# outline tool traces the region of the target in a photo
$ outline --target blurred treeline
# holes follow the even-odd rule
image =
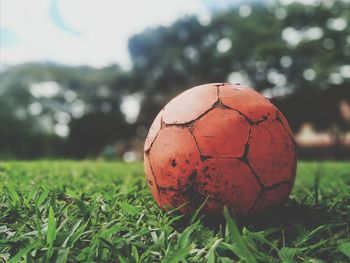
[[[209,21],[186,16],[169,27],[151,28],[129,39],[129,50],[133,67],[127,71],[116,65],[98,69],[86,66],[72,67],[50,63],[33,63],[9,67],[1,71],[0,102],[0,158],[26,158],[49,157],[75,158],[123,156],[128,160],[137,158],[148,128],[156,114],[171,97],[192,86],[210,82],[238,82],[255,88],[271,99],[285,113],[295,133],[299,132],[305,123],[310,123],[316,132],[331,134],[337,145],[349,130],[350,109],[350,0],[334,1],[315,1],[315,5],[305,5],[298,3],[283,5],[278,2],[253,3],[233,7],[228,10],[215,12]],[[129,116],[131,111],[135,116]]]

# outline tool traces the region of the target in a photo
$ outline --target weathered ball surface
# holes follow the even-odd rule
[[[184,213],[191,212],[206,201],[203,211],[207,213],[219,213],[225,205],[239,216],[249,216],[264,212],[273,207],[282,204],[288,197],[294,182],[296,170],[296,153],[295,144],[291,130],[283,114],[267,99],[253,90],[236,85],[221,83],[214,83],[195,87],[184,92],[169,102],[160,112],[154,121],[149,131],[144,148],[144,157],[145,171],[150,189],[158,205],[164,209],[171,209],[181,206],[180,211]]]

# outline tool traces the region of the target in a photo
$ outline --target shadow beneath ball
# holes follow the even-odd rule
[[[345,215],[341,215],[327,207],[319,205],[318,206],[299,203],[297,201],[289,199],[285,204],[274,208],[262,214],[246,217],[236,217],[231,210],[231,215],[240,229],[246,227],[252,231],[260,231],[269,228],[278,226],[287,229],[292,228],[296,225],[300,225],[307,229],[312,229],[323,224],[338,221]],[[187,226],[195,221],[200,220],[203,225],[216,232],[225,229],[226,222],[222,213],[210,214],[206,214],[201,211],[200,210],[194,219],[193,217],[193,213],[186,214],[179,220],[174,223],[174,227],[179,230],[186,228]]]
[[[271,227],[282,226],[286,227],[291,226],[296,224],[300,224],[306,228],[313,228],[322,224],[326,222],[331,222],[334,217],[334,212],[329,210],[329,208],[323,206],[319,206],[309,205],[299,203],[294,200],[288,200],[285,204],[277,207],[263,214],[238,221],[253,230],[262,230]]]

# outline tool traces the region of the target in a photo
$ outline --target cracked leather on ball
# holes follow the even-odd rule
[[[219,213],[225,205],[239,216],[249,216],[264,212],[273,207],[282,204],[288,197],[294,182],[296,170],[296,148],[291,130],[283,114],[267,99],[253,90],[236,85],[221,83],[214,83],[195,87],[184,92],[169,102],[160,112],[155,119],[149,131],[144,148],[144,160],[146,177],[153,196],[159,206],[164,209],[173,209],[181,206],[180,211],[184,213],[189,213],[205,202],[203,211],[207,213]]]

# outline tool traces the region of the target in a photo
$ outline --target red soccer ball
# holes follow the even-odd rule
[[[239,216],[248,216],[264,212],[274,206],[282,204],[288,197],[294,183],[296,168],[296,148],[292,133],[284,116],[270,101],[251,89],[243,88],[238,85],[216,83],[198,86],[184,92],[169,102],[160,112],[154,121],[150,129],[145,143],[144,154],[145,172],[150,189],[158,205],[164,209],[172,209],[183,205],[180,211],[186,213],[193,211],[206,200],[203,210],[207,213],[219,213],[225,205]]]

